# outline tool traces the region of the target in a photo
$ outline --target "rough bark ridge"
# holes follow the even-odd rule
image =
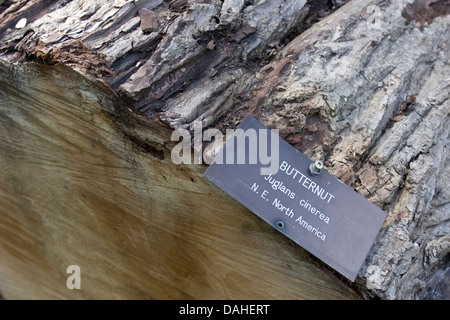
[[[134,111],[151,119],[160,119],[174,127],[191,127],[193,120],[202,120],[204,125],[225,128],[233,127],[248,113],[252,113],[270,127],[279,128],[282,137],[310,157],[323,159],[328,170],[388,213],[389,217],[357,280],[366,290],[367,295],[390,299],[399,298],[444,297],[446,288],[427,287],[440,275],[448,280],[448,256],[450,251],[449,186],[450,181],[448,149],[449,131],[449,6],[447,1],[357,1],[343,2],[283,0],[249,1],[239,0],[211,1],[117,1],[31,1],[29,5],[13,4],[0,15],[1,57],[13,63],[29,59],[48,64],[63,63],[91,78],[103,81],[133,105]],[[47,9],[32,15],[24,29],[13,29],[18,20],[37,7]]]

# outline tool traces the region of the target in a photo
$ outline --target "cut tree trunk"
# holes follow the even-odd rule
[[[0,19],[1,74],[0,85],[0,172],[0,289],[6,298],[352,298],[376,296],[387,299],[448,298],[450,237],[449,102],[449,4],[445,1],[307,1],[289,0],[161,1],[34,1],[4,2]],[[192,127],[195,120],[222,130],[236,127],[246,114],[252,114],[270,128],[279,128],[281,137],[311,158],[323,159],[327,170],[389,214],[354,286],[270,227],[202,177],[206,165],[173,165],[170,154],[175,142],[169,141],[172,129]],[[82,290],[66,289],[66,267],[79,264],[82,272]],[[27,18],[25,28],[15,28],[22,18]]]

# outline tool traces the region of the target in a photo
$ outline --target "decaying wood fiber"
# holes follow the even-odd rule
[[[367,297],[377,296],[385,299],[446,298],[446,288],[432,289],[438,273],[449,284],[450,221],[449,122],[450,67],[448,58],[450,25],[449,4],[445,0],[387,1],[227,0],[192,1],[186,0],[164,1],[160,0],[140,1],[112,0],[103,2],[74,0],[70,1],[30,1],[28,5],[12,4],[0,14],[0,58],[16,64],[31,60],[46,64],[63,63],[91,79],[106,84],[139,115],[160,120],[174,128],[192,128],[193,121],[202,120],[205,127],[234,128],[248,112],[270,127],[280,129],[280,135],[295,147],[310,157],[322,159],[330,172],[389,214],[388,218],[357,280]],[[26,28],[15,29],[15,23],[30,13]]]

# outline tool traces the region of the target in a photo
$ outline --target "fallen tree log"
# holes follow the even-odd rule
[[[283,237],[200,176],[206,167],[172,164],[170,133],[175,128],[192,128],[194,120],[202,120],[204,127],[234,128],[248,112],[270,127],[280,129],[280,136],[311,158],[322,158],[328,170],[390,215],[356,281],[364,297],[398,298],[444,297],[446,288],[432,288],[436,275],[448,277],[449,235],[448,155],[449,127],[448,4],[444,1],[395,1],[357,1],[329,3],[325,1],[139,1],[114,1],[99,4],[92,1],[35,1],[11,4],[0,16],[2,73],[1,86],[1,186],[1,268],[0,287],[6,298],[107,298],[357,298],[357,293],[328,268]],[[83,291],[66,290],[65,267],[77,263],[83,272]],[[24,28],[16,28],[20,20],[28,17]],[[28,284],[34,284],[38,289],[29,292]]]

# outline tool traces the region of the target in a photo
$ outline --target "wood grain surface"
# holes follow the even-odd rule
[[[359,297],[337,275],[202,177],[205,166],[175,166],[170,159],[170,129],[130,113],[126,115],[112,91],[101,85],[95,85],[63,65],[47,66],[27,65],[20,67],[1,63],[0,96],[0,260],[0,287],[6,299],[279,299],[353,299]],[[81,270],[81,290],[69,290],[66,286],[68,265],[78,265]]]

